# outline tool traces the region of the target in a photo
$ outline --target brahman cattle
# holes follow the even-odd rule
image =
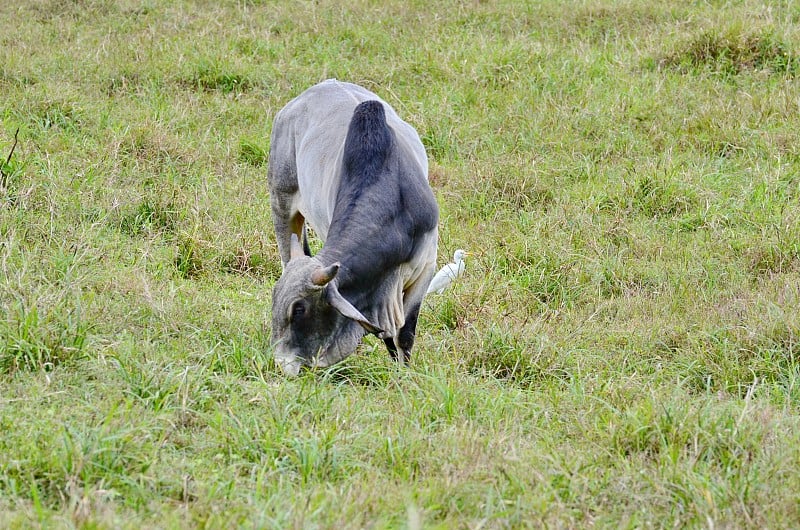
[[[272,215],[283,271],[272,292],[272,340],[275,360],[287,374],[296,375],[301,366],[327,367],[351,355],[365,334],[372,333],[383,339],[392,357],[404,364],[410,359],[421,303],[435,270],[438,234],[438,206],[427,179],[428,165],[425,149],[416,131],[383,100],[361,86],[329,79],[308,89],[287,104],[275,117],[271,138],[268,173]],[[317,254],[311,257],[306,231],[306,222],[324,244]]]

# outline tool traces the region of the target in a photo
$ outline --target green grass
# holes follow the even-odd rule
[[[0,526],[63,528],[256,528],[794,527],[800,519],[800,220],[799,6],[789,2],[509,2],[342,2],[29,0],[3,3],[0,42],[0,432]],[[431,159],[430,178],[441,207],[440,262],[462,247],[472,252],[464,278],[452,289],[424,302],[411,366],[396,367],[378,340],[367,339],[354,356],[333,368],[286,380],[273,363],[268,338],[271,289],[281,270],[270,219],[265,170],[272,117],[292,96],[329,76],[360,83],[388,100],[419,131]],[[6,164],[18,128],[19,144]]]

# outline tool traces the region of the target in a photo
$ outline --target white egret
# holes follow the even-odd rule
[[[464,249],[459,249],[454,252],[453,262],[442,267],[433,278],[429,286],[426,295],[434,292],[440,294],[457,278],[464,274],[465,268],[465,256],[470,255]]]

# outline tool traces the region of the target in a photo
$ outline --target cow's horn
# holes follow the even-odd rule
[[[341,295],[336,288],[334,283],[326,289],[326,296],[329,303],[342,315],[355,321],[370,333],[377,334],[383,332],[380,328],[372,323],[356,308]]]
[[[339,269],[340,265],[338,262],[326,267],[318,267],[311,275],[311,280],[312,284],[322,287],[328,284],[335,277]]]
[[[299,241],[298,236],[292,232],[290,239],[290,259],[293,259],[304,256],[304,253]]]

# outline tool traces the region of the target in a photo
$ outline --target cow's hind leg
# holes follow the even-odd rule
[[[287,128],[287,124],[276,121],[273,128],[268,164],[268,178],[270,193],[270,203],[273,223],[278,247],[283,268],[288,263],[290,256],[290,248],[291,234],[295,233],[308,249],[305,235],[304,218],[296,208],[299,192],[295,154],[294,138]]]
[[[283,196],[273,193],[271,200],[272,218],[276,236],[276,240],[283,268],[288,263],[290,256],[290,239],[293,232],[300,240],[305,242],[304,216],[297,211],[292,209],[291,204],[291,196]]]
[[[309,256],[309,258],[312,254],[311,253],[310,245],[309,247],[307,232],[307,228],[305,224],[303,224],[302,227],[302,242],[303,248],[305,255]]]
[[[396,339],[397,350],[393,358],[403,363],[410,363],[411,353],[415,341],[416,327],[421,305],[417,303],[406,316],[406,320]]]

